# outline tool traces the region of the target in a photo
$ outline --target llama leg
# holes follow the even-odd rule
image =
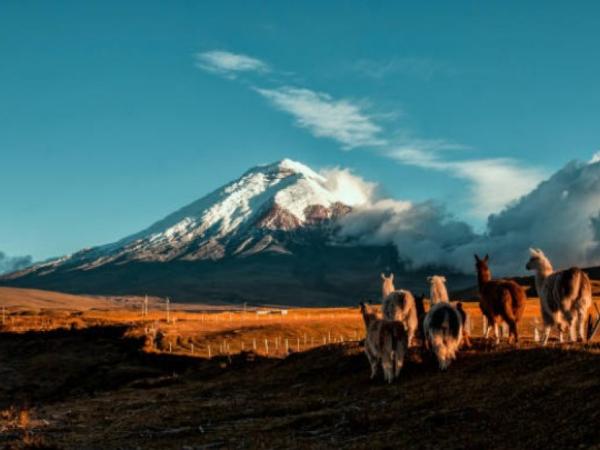
[[[469,333],[465,331],[463,333],[463,338],[464,346],[467,348],[471,348],[472,346]]]
[[[488,339],[491,329],[492,328],[491,325],[492,322],[491,322],[488,317],[487,322],[487,326],[485,327],[484,334],[484,339]]]
[[[408,346],[409,348],[412,344],[413,339],[415,334],[415,330],[409,329],[408,334]]]
[[[519,338],[518,334],[517,323],[513,320],[512,319],[509,323],[509,341],[511,340],[511,336],[513,337],[515,346],[519,346]]]
[[[551,330],[551,326],[547,325],[546,325],[544,329],[544,336],[542,345],[545,346],[546,346],[549,339],[550,334]]]
[[[393,379],[393,365],[392,358],[395,356],[391,354],[386,354],[388,355],[383,356],[382,361],[382,363],[381,363],[385,381],[388,383],[392,383]]]
[[[558,332],[559,334],[559,343],[563,344],[562,343],[564,342],[563,333],[561,329],[560,328]]]
[[[581,341],[585,343],[587,341],[587,337],[585,334],[585,315],[584,313],[580,311],[577,316],[577,327],[578,337]]]
[[[403,345],[400,345],[396,353],[396,359],[395,372],[394,377],[396,378],[398,377],[403,366],[404,359],[405,353],[405,349]]]
[[[379,362],[378,358],[374,355],[371,354],[367,348],[365,348],[365,353],[369,361],[371,368],[371,374],[370,379],[374,379],[377,374]]]
[[[577,321],[575,317],[572,317],[571,322],[569,326],[569,332],[570,342],[575,343],[573,342],[577,342],[577,333],[576,329],[577,325]]]
[[[500,341],[499,326],[497,322],[494,322],[494,331],[495,341],[496,345],[499,345]]]

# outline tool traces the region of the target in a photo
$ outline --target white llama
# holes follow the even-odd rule
[[[559,341],[563,342],[563,332],[568,331],[572,342],[576,341],[577,337],[583,341],[587,340],[584,333],[588,310],[592,303],[591,283],[586,273],[576,267],[555,272],[549,260],[540,249],[530,249],[530,257],[525,269],[535,271],[535,284],[540,300],[542,316],[545,328],[544,332],[543,345],[546,345],[553,325],[557,327],[559,332]]]
[[[408,346],[408,339],[406,331],[402,323],[393,321],[378,319],[375,313],[371,311],[367,305],[360,303],[360,307],[366,330],[366,337],[364,346],[364,350],[371,367],[371,379],[375,378],[380,364],[383,370],[385,380],[391,384],[398,376],[402,368],[405,356]]]
[[[432,305],[442,302],[449,302],[449,297],[448,292],[446,288],[446,277],[438,275],[428,276],[427,280],[430,284],[430,297]]]
[[[391,321],[398,321],[403,323],[408,335],[408,345],[411,345],[414,336],[418,327],[418,318],[415,300],[411,292],[404,290],[397,290],[390,293],[384,300],[382,304],[382,311],[384,319]]]

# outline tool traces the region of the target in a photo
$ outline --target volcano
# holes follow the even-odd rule
[[[160,220],[143,230],[110,244],[84,249],[75,253],[34,265],[23,270],[0,277],[0,284],[57,290],[66,292],[105,295],[157,295],[188,302],[317,305],[356,304],[359,300],[378,299],[379,273],[388,269],[400,274],[399,282],[405,287],[423,286],[424,278],[407,272],[400,262],[395,247],[357,245],[336,238],[336,221],[368,200],[362,193],[349,191],[329,182],[327,178],[301,163],[286,159],[276,163],[252,168],[237,179]],[[467,284],[473,281],[467,277],[462,282]]]

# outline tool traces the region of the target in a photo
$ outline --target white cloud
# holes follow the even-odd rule
[[[595,163],[600,162],[600,151],[597,151],[592,157],[589,162],[590,164],[594,164]]]
[[[275,107],[292,115],[295,119],[297,126],[307,129],[316,137],[326,137],[336,140],[346,149],[365,146],[376,147],[384,145],[386,141],[379,136],[382,129],[377,123],[356,104],[346,99],[336,100],[326,93],[317,92],[303,88],[297,88],[284,86],[276,89],[266,89],[256,88],[256,91],[269,100]]]
[[[21,256],[11,257],[0,251],[0,274],[12,272],[26,267],[31,265],[33,261],[31,256]]]
[[[475,216],[485,218],[491,214],[499,211],[536,187],[545,175],[539,169],[523,167],[518,161],[505,158],[450,160],[444,160],[439,157],[439,150],[452,148],[450,144],[445,145],[443,141],[437,145],[424,146],[418,144],[400,147],[388,152],[389,156],[404,164],[445,172],[450,176],[466,180],[470,183],[469,187],[472,207],[470,212]]]
[[[374,196],[376,188],[376,184],[365,180],[354,174],[348,169],[335,168],[321,171],[320,173],[325,179],[325,186],[329,191],[334,193],[336,198],[339,198],[342,203],[350,206],[366,204],[371,201]]]
[[[214,50],[195,54],[197,67],[210,72],[224,75],[230,78],[235,78],[236,74],[243,72],[252,72],[265,73],[269,71],[269,66],[264,62],[258,59],[246,55],[233,53],[227,51],[217,50]]]

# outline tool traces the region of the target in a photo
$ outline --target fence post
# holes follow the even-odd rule
[[[191,343],[191,353],[194,354],[194,345],[195,344]]]
[[[167,323],[170,323],[170,300],[167,296],[166,301],[166,317]]]
[[[285,341],[285,349],[286,353],[289,353],[289,345],[288,338],[286,338]]]
[[[211,359],[212,357],[211,347],[209,343],[208,348],[208,359]]]
[[[265,341],[265,348],[267,356],[269,354],[269,350],[268,341],[267,339],[263,340]]]
[[[300,338],[297,338],[297,352],[300,352]]]

